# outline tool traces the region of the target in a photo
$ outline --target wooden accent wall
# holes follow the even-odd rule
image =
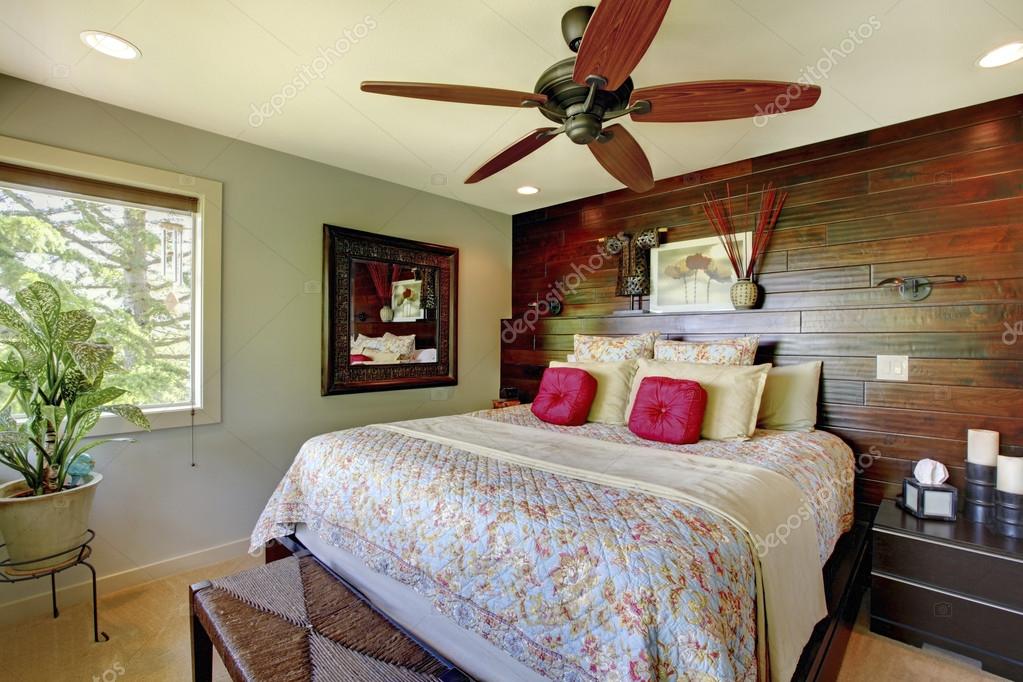
[[[1023,455],[1023,335],[1015,342],[1005,325],[1023,330],[1023,95],[659,181],[653,190],[640,196],[624,189],[516,216],[514,222],[513,319],[598,251],[597,238],[654,227],[668,227],[668,242],[713,234],[700,205],[705,190],[724,191],[726,180],[734,187],[757,189],[769,181],[789,192],[759,280],[766,295],[759,311],[610,317],[611,312],[628,308],[629,299],[614,297],[615,261],[610,260],[566,296],[562,316],[539,319],[534,332],[503,335],[502,385],[516,386],[530,397],[547,362],[571,353],[573,333],[626,334],[657,329],[672,338],[709,339],[760,333],[759,361],[789,364],[817,358],[824,361],[819,426],[842,436],[856,451],[881,453],[860,479],[859,494],[867,502],[893,496],[915,460],[929,456],[948,465],[954,484],[963,485],[966,428],[989,428],[1001,432],[1004,455]],[[887,276],[965,274],[970,280],[963,285],[941,285],[922,303],[905,302],[894,289],[873,286]],[[910,380],[905,383],[875,381],[875,355],[904,354],[910,357]]]

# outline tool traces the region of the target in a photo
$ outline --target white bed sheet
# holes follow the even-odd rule
[[[429,600],[409,587],[368,567],[351,553],[322,541],[316,533],[305,524],[296,524],[296,538],[322,562],[356,588],[379,610],[422,642],[453,663],[465,673],[479,680],[497,680],[513,682],[541,682],[546,679],[474,633],[460,627],[437,611]]]

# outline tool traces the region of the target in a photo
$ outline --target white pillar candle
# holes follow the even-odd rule
[[[968,429],[968,443],[967,462],[988,466],[996,466],[999,450],[999,433],[996,431],[976,429]]]
[[[996,488],[1000,491],[1023,495],[1023,457],[998,456],[997,461],[997,479]]]

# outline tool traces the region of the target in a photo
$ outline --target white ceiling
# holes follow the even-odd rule
[[[460,181],[500,149],[546,121],[537,111],[430,102],[365,94],[358,89],[360,80],[433,81],[529,90],[547,65],[570,55],[560,36],[560,15],[581,0],[314,0],[298,3],[275,0],[0,0],[0,71],[49,86],[503,212],[514,213],[619,188],[587,152],[562,136],[513,167],[472,187]],[[638,87],[682,81],[731,78],[794,80],[832,49],[834,63],[827,78],[816,81],[824,91],[816,107],[777,118],[760,128],[750,120],[695,124],[627,124],[647,151],[657,179],[1023,92],[1023,62],[993,70],[978,69],[974,63],[985,50],[1023,37],[1023,3],[1018,0],[790,0],[674,0],[657,38],[633,75]],[[107,30],[133,41],[144,53],[139,61],[123,62],[90,52],[77,37],[83,29]],[[286,85],[318,65],[326,70],[297,93]],[[259,124],[253,109],[275,97],[282,108]],[[849,52],[848,33],[872,23],[878,27]],[[327,64],[317,56],[340,40],[344,53]],[[533,197],[518,196],[513,189],[528,183],[543,189]]]

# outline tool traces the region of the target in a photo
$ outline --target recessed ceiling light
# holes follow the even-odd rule
[[[999,47],[992,50],[987,53],[978,61],[978,66],[986,68],[993,68],[1003,66],[1021,59],[1023,59],[1023,42],[1014,42]]]
[[[540,191],[537,187],[526,185],[528,186],[522,186],[517,188],[517,193],[524,195],[531,195],[536,194]]]
[[[106,55],[123,60],[132,60],[141,57],[141,51],[134,45],[121,37],[105,32],[93,30],[87,30],[80,33],[81,40],[91,48]]]

